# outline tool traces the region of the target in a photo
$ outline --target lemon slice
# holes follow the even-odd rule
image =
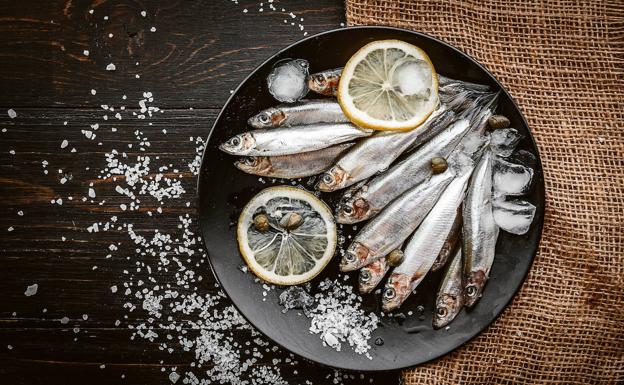
[[[328,263],[334,255],[337,242],[336,227],[331,210],[325,203],[312,194],[302,189],[288,186],[278,186],[267,188],[258,193],[244,208],[239,218],[237,229],[239,249],[249,268],[260,278],[270,283],[281,285],[294,285],[306,282],[315,277]]]
[[[361,127],[379,130],[407,130],[415,128],[425,121],[438,105],[438,80],[434,67],[426,53],[421,49],[411,44],[397,40],[382,40],[369,43],[353,55],[343,69],[338,88],[338,100],[346,116],[354,123]]]

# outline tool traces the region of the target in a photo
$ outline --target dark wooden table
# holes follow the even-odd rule
[[[134,224],[136,233],[148,236],[154,229],[180,236],[179,215],[195,216],[195,176],[187,166],[196,157],[196,137],[206,137],[220,108],[241,80],[257,65],[279,49],[303,37],[304,32],[311,34],[339,27],[344,21],[343,3],[338,0],[264,1],[262,13],[258,1],[241,0],[179,1],[63,1],[6,0],[0,3],[0,282],[0,384],[69,384],[102,383],[145,384],[170,383],[169,372],[193,370],[200,379],[202,371],[190,364],[195,361],[193,352],[159,350],[160,339],[131,338],[134,328],[147,320],[145,311],[125,308],[124,284],[137,269],[137,263],[157,265],[159,256],[136,256],[126,230],[100,229],[113,216]],[[114,180],[98,178],[105,165],[105,154],[113,149],[125,151],[130,159],[143,154],[159,161],[154,164],[172,165],[164,175],[178,178],[187,193],[162,204],[146,198],[138,211],[121,210],[127,198],[115,191]],[[254,366],[271,365],[276,358],[283,378],[293,384],[332,384],[337,375],[333,370],[299,360],[297,365],[286,364],[287,351],[265,354]],[[143,92],[152,92],[155,105],[166,111],[145,120],[137,119]],[[204,278],[190,289],[211,294],[218,293],[207,262],[195,268]],[[397,383],[397,372],[361,379],[359,374],[348,373],[344,383]],[[151,144],[144,151],[127,145],[136,142],[135,130],[140,130]],[[173,270],[158,274],[160,283],[176,284]],[[236,331],[234,341],[243,344],[252,338],[248,330]],[[100,105],[123,106],[125,111],[106,112]],[[36,295],[25,296],[28,285],[38,284]],[[89,227],[101,221],[98,233]],[[115,112],[124,112],[122,121],[114,117]],[[90,139],[84,131],[91,131],[98,136]],[[119,247],[114,254],[109,248],[112,243]],[[18,115],[11,119],[8,110],[13,109]],[[118,293],[111,293],[111,286],[119,286]],[[111,62],[116,70],[105,70]]]

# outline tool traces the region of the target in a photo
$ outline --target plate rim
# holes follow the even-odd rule
[[[392,372],[417,367],[438,360],[475,339],[491,327],[494,322],[502,317],[514,300],[523,286],[538,254],[543,235],[544,217],[547,205],[546,184],[540,152],[532,130],[520,106],[505,87],[494,74],[487,69],[481,62],[453,45],[427,33],[396,27],[377,25],[363,25],[361,26],[348,26],[330,29],[298,40],[279,50],[274,52],[265,60],[256,66],[238,85],[223,104],[210,129],[205,141],[205,147],[202,153],[200,167],[197,179],[195,203],[197,208],[195,215],[211,271],[220,288],[227,296],[231,303],[245,320],[267,339],[286,351],[319,365],[334,369],[362,373],[375,373]],[[490,323],[460,344],[445,352],[413,365],[401,366],[391,369],[363,369],[348,368],[320,362],[292,350],[275,340],[259,329],[228,294],[215,270],[201,226],[201,199],[203,189],[201,183],[206,164],[205,159],[208,152],[208,145],[217,125],[228,106],[242,87],[249,80],[265,65],[273,60],[277,56],[304,42],[315,39],[322,36],[340,32],[346,30],[381,30],[412,34],[438,43],[467,58],[488,75],[509,99],[514,108],[518,111],[522,123],[527,127],[528,137],[532,145],[536,150],[536,168],[541,171],[542,182],[539,187],[542,198],[541,213],[541,219],[537,224],[538,235],[532,253],[531,261],[522,275],[522,280],[513,293]]]

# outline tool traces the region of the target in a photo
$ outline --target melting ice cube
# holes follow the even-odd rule
[[[493,203],[493,214],[496,224],[503,230],[513,234],[520,235],[525,234],[529,229],[535,215],[536,207],[530,203],[522,200],[517,200],[507,201],[500,199],[495,199]]]
[[[309,72],[309,62],[303,59],[296,59],[277,63],[270,72],[267,78],[267,83],[269,91],[273,97],[279,101],[291,103],[299,100],[307,94],[308,88],[306,80]]]
[[[521,138],[521,136],[516,129],[512,128],[502,129],[494,130],[491,134],[490,146],[492,150],[495,155],[507,158],[512,154]]]
[[[523,165],[512,163],[499,158],[494,162],[493,185],[494,192],[498,195],[510,195],[514,196],[527,194],[530,190],[533,176],[534,173],[532,169]]]
[[[392,85],[404,95],[409,96],[415,96],[425,98],[429,96],[432,76],[430,69],[426,62],[419,60],[407,60],[397,63],[392,76]]]

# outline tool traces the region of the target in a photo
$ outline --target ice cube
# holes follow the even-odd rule
[[[395,68],[392,75],[392,85],[404,95],[425,98],[429,97],[432,75],[430,69],[426,62],[419,60],[406,60],[399,63]]]
[[[494,130],[491,134],[490,146],[494,154],[505,158],[509,157],[513,152],[518,143],[522,137],[515,128],[506,128],[502,129]]]
[[[496,224],[503,230],[513,234],[520,235],[525,234],[529,229],[535,215],[536,207],[530,203],[522,200],[517,200],[507,201],[500,199],[495,199],[493,203],[493,214]]]
[[[314,299],[304,288],[297,286],[293,286],[286,289],[280,294],[279,298],[279,302],[284,308],[284,312],[285,312],[291,309],[306,309],[314,304]]]
[[[493,182],[493,188],[496,195],[509,195],[514,196],[527,194],[530,190],[533,176],[534,173],[532,169],[523,165],[509,162],[500,158],[496,158],[494,165]]]
[[[308,88],[306,79],[309,73],[309,65],[308,60],[300,59],[278,62],[272,69],[267,78],[267,84],[269,91],[273,97],[279,101],[291,103],[299,100],[307,94]]]

